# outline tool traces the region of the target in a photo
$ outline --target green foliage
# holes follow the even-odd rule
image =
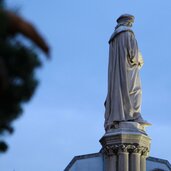
[[[13,129],[11,125],[13,120],[14,120],[20,116],[22,112],[22,106],[23,102],[28,102],[31,98],[38,84],[38,82],[35,76],[35,69],[41,66],[41,63],[38,56],[33,49],[24,45],[21,40],[17,40],[15,36],[11,36],[7,31],[8,21],[4,14],[0,12],[0,135],[2,136],[5,131],[12,133]],[[4,141],[0,141],[0,151],[3,152],[7,150],[7,145]],[[2,1],[0,0],[0,9],[3,9]]]

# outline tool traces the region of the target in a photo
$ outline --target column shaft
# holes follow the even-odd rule
[[[106,156],[105,159],[105,171],[117,171],[117,156],[115,155],[111,155],[113,156]]]
[[[129,158],[128,152],[119,152],[118,155],[119,153],[118,166],[118,171],[129,171],[129,161],[128,163],[129,159],[128,156]]]
[[[146,171],[146,156],[142,155],[140,160],[140,164],[141,170],[139,171]]]
[[[140,153],[131,153],[130,156],[130,171],[140,171]]]

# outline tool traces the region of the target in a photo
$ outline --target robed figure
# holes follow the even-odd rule
[[[105,103],[105,123],[104,125],[106,130],[113,128],[115,128],[115,124],[119,122],[126,121],[133,121],[137,122],[141,124],[147,124],[147,122],[142,119],[141,114],[141,102],[142,96],[141,83],[139,73],[139,71],[143,64],[143,60],[138,48],[137,42],[134,33],[131,29],[132,25],[134,21],[134,16],[127,14],[120,16],[117,20],[118,25],[116,27],[114,32],[111,37],[109,41],[109,54],[108,77],[108,90],[107,97]]]

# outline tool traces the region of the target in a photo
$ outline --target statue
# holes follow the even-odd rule
[[[134,21],[134,16],[127,14],[125,14],[120,16],[117,20],[117,25],[114,32],[111,37],[109,41],[109,54],[108,77],[108,91],[105,103],[105,122],[104,126],[106,131],[116,127],[114,126],[120,122],[137,122],[143,125],[151,125],[141,117],[141,100],[142,96],[141,83],[139,73],[139,71],[143,64],[143,59],[139,51],[136,39],[134,33],[131,28]]]

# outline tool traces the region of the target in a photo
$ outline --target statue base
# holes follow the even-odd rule
[[[106,132],[104,136],[100,139],[100,142],[102,146],[102,152],[104,153],[105,159],[105,171],[146,171],[146,158],[148,157],[149,153],[151,140],[145,131],[145,125],[142,125],[136,122],[119,122],[115,128],[116,129],[111,129]]]

